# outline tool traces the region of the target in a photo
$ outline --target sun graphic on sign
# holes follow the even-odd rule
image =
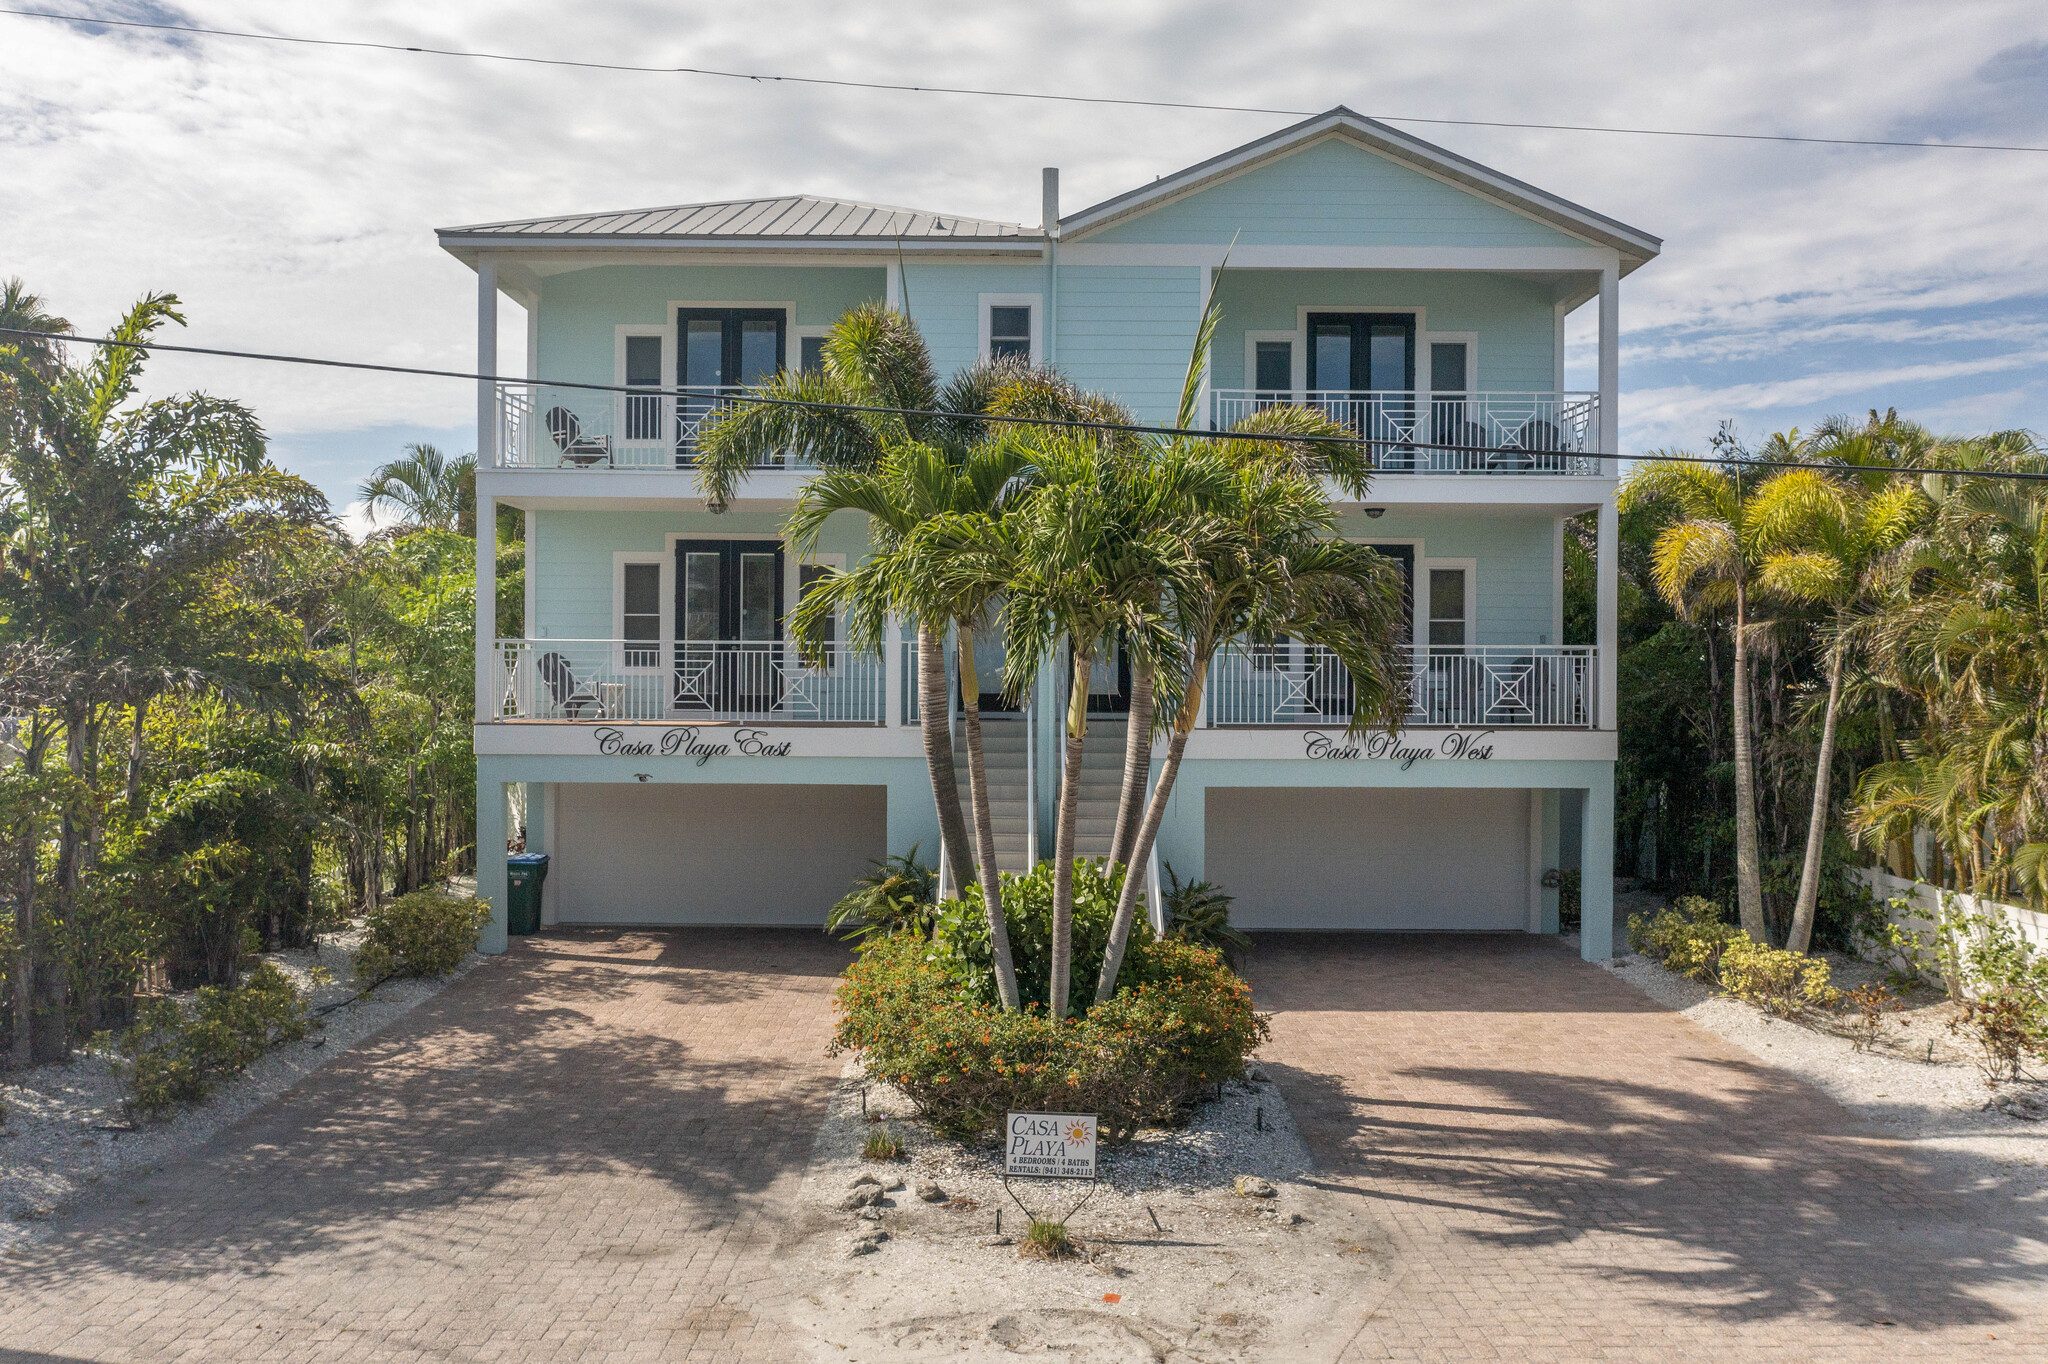
[[[1069,1141],[1083,1142],[1088,1139],[1088,1130],[1084,1123],[1077,1121],[1070,1124],[1066,1136]]]

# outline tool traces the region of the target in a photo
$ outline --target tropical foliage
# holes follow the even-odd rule
[[[144,396],[145,342],[183,317],[174,295],[142,299],[111,333],[129,343],[67,357],[58,343],[0,344],[0,690],[10,742],[0,745],[0,917],[6,997],[0,1031],[13,1062],[56,1060],[89,1034],[130,1024],[141,992],[202,985],[233,993],[255,951],[307,943],[320,929],[470,865],[474,854],[474,762],[471,752],[474,547],[441,512],[359,545],[340,532],[320,492],[269,462],[260,421],[243,405],[204,393]],[[137,1054],[161,1059],[164,1092],[188,1088],[169,1016],[158,1009]],[[7,325],[53,334],[69,329],[18,281],[6,287]]]

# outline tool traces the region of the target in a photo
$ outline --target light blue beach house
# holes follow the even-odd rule
[[[494,905],[486,950],[504,950],[506,835],[521,821],[529,848],[550,853],[549,922],[647,925],[816,923],[871,858],[940,844],[916,718],[907,632],[871,656],[835,644],[822,666],[799,660],[785,625],[806,587],[865,553],[860,521],[834,522],[814,560],[798,561],[779,532],[807,470],[797,455],[755,471],[722,515],[708,510],[693,477],[694,431],[725,393],[786,367],[816,366],[824,332],[850,306],[879,299],[910,312],[946,373],[987,355],[1024,354],[1122,400],[1145,422],[1171,421],[1200,314],[1213,283],[1223,306],[1203,409],[1216,426],[1270,402],[1313,403],[1382,443],[1370,497],[1344,505],[1344,533],[1393,555],[1411,584],[1410,716],[1399,734],[1346,742],[1349,686],[1333,661],[1298,643],[1241,644],[1218,659],[1204,726],[1193,739],[1158,854],[1183,878],[1206,877],[1236,895],[1236,922],[1252,930],[1557,930],[1555,868],[1611,866],[1615,703],[1617,353],[1620,279],[1658,254],[1659,239],[1339,107],[1079,212],[1061,213],[1055,171],[1045,171],[1038,227],[802,195],[541,218],[441,230],[440,244],[478,275],[478,370],[494,374],[501,293],[527,310],[526,375],[479,385],[479,526],[502,504],[525,513],[527,562],[523,637],[497,636],[492,555],[480,549],[476,667],[479,883]],[[999,842],[1006,865],[1048,855],[1058,776],[1056,707],[1031,702],[988,720]],[[1083,851],[1107,839],[1124,741],[1119,715],[1125,681],[1113,659],[1099,668],[1082,813]],[[1565,638],[1565,522],[1596,512],[1597,626],[1590,641]],[[1585,304],[1598,308],[1598,389],[1564,391],[1564,318]],[[1585,877],[1583,954],[1610,955],[1611,879]]]

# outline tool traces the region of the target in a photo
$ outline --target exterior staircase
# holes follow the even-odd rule
[[[1021,716],[983,714],[981,724],[997,864],[1000,870],[1021,874],[1029,869],[1029,763],[1026,743],[1030,727]],[[956,724],[954,734],[955,770],[971,845],[975,839],[964,728]]]
[[[1075,856],[1107,858],[1114,832],[1121,789],[1128,723],[1122,716],[1091,715],[1089,721],[1083,749],[1076,828]],[[1051,856],[1053,830],[1045,830],[1041,837],[1041,853]]]

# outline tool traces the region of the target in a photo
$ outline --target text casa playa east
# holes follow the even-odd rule
[[[756,758],[778,758],[791,756],[792,740],[775,740],[766,730],[747,728],[711,730],[693,726],[627,731],[605,725],[591,732],[599,756],[654,757],[679,757],[693,759],[696,766],[703,766],[714,758],[733,756]]]

